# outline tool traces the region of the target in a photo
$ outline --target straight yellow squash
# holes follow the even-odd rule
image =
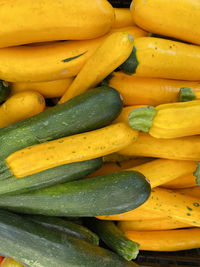
[[[200,228],[193,228],[189,229],[168,230],[154,231],[126,231],[125,234],[127,237],[133,241],[138,242],[140,245],[140,250],[159,251],[176,251],[193,249],[198,248],[200,247]]]
[[[35,91],[26,91],[24,92],[20,92],[8,98],[0,107],[0,128],[3,128],[10,125],[35,115],[43,111],[45,107],[45,101],[42,95]]]
[[[197,0],[167,0],[163,1],[157,0],[149,0],[145,1],[141,0],[133,0],[131,6],[131,12],[133,16],[135,23],[145,30],[165,36],[169,36],[192,43],[200,45],[200,2]]]
[[[174,220],[166,217],[167,218],[158,219],[142,220],[124,221],[120,221],[118,224],[118,226],[121,230],[126,231],[130,231],[134,230],[141,231],[146,231],[161,230],[165,230],[181,228],[191,227],[191,225]]]
[[[122,123],[118,123],[96,130],[63,138],[32,146],[25,148],[15,152],[6,158],[6,162],[9,168],[13,174],[17,177],[21,177],[39,172],[51,168],[65,164],[74,162],[78,162],[96,158],[115,152],[127,146],[134,141],[137,137],[137,131],[132,131],[129,127]]]
[[[2,267],[22,267],[25,266],[19,263],[13,259],[8,257],[5,257],[1,263],[0,267],[1,266]]]
[[[73,77],[67,77],[69,78],[59,80],[55,80],[47,82],[25,82],[11,83],[11,93],[12,95],[18,92],[26,91],[29,90],[33,90],[38,92],[44,96],[46,98],[50,98],[61,97],[73,81]]]
[[[137,156],[150,157],[163,158],[170,159],[183,160],[200,161],[200,136],[192,136],[170,139],[165,139],[155,138],[151,136],[147,133],[140,132],[138,137],[136,141],[127,147],[122,150],[118,151],[119,154],[129,156]]]
[[[200,119],[199,121],[200,113],[200,100],[196,100],[194,101],[183,102],[164,104],[160,105],[155,108],[151,106],[134,109],[129,115],[129,123],[132,128],[137,130],[141,130],[148,133],[152,136],[156,138],[174,138],[188,136],[196,135],[200,134]]]
[[[127,67],[126,72],[133,73],[137,76],[156,78],[195,81],[200,80],[200,47],[196,45],[192,45],[175,41],[160,38],[148,37],[143,37],[135,39],[134,44],[134,48],[131,56],[128,60],[132,67]]]
[[[38,1],[34,0],[10,0],[8,1],[1,1],[0,8],[0,24],[2,25],[0,29],[0,48],[5,47],[38,42],[42,42],[60,40],[75,40],[92,39],[103,35],[110,30],[114,22],[114,10],[107,0],[90,0],[86,1],[80,0],[69,0],[65,1],[59,0],[56,1],[52,0],[42,0]]]
[[[157,79],[142,77],[138,77],[134,75],[128,75],[120,71],[114,73],[113,77],[109,80],[109,85],[119,91],[123,98],[124,105],[132,106],[133,105],[150,105],[154,106],[166,103],[175,102],[179,102],[179,93],[181,88],[186,88],[192,91],[196,99],[200,99],[200,83],[195,81],[194,82],[190,81],[184,81],[164,79]]]
[[[95,52],[88,60],[78,74],[59,102],[60,104],[65,102],[73,97],[82,93],[91,88],[96,86],[113,71],[118,67],[128,58],[131,53],[133,46],[133,36],[128,33],[122,32],[116,32],[108,36]]]

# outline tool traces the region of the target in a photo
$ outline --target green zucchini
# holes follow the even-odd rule
[[[38,214],[54,216],[73,216],[86,217],[116,214],[126,212],[134,209],[143,204],[148,198],[151,192],[150,184],[141,173],[134,171],[122,171],[93,178],[89,178],[41,189],[26,193],[10,196],[0,196],[0,207],[3,208],[14,211],[31,214]]]
[[[0,80],[0,104],[4,102],[7,98],[9,95],[11,90],[10,87],[9,83],[6,82],[2,80]]]
[[[46,216],[38,215],[26,215],[25,218],[27,218],[33,221],[53,230],[56,229],[59,231],[75,236],[93,244],[98,245],[99,245],[99,237],[94,233],[87,228],[79,224],[77,224],[74,222],[65,220],[59,217]]]
[[[96,232],[106,245],[112,250],[127,260],[131,260],[136,258],[139,252],[139,248],[140,246],[138,243],[134,242],[126,237],[124,233],[111,221],[107,221],[94,219],[89,222],[89,225],[91,225],[91,229]]]
[[[133,74],[136,73],[137,65],[138,67],[139,63],[136,55],[136,50],[135,46],[134,46],[132,51],[130,55],[126,61],[121,65],[120,65],[119,69],[125,73],[129,74]]]
[[[13,175],[9,169],[5,170],[4,172],[0,173],[0,195],[6,195],[17,194],[34,190],[51,186],[57,184],[64,183],[70,181],[77,180],[88,175],[101,167],[103,163],[102,158],[93,159],[81,162],[67,164],[42,171],[42,172],[26,176],[22,178],[17,178]]]
[[[23,264],[28,267],[81,267],[99,267],[99,263],[103,267],[139,267],[135,263],[126,261],[115,253],[97,246],[86,241],[66,233],[61,232],[56,229],[52,230],[32,221],[15,214],[6,211],[0,210],[0,253],[5,256],[8,256]]]
[[[109,124],[118,116],[121,111],[123,104],[119,94],[115,89],[105,86],[96,88],[77,96],[62,104],[57,105],[34,116],[4,128],[0,129],[0,158],[4,159],[14,152],[23,148],[36,144],[59,138],[100,128]]]

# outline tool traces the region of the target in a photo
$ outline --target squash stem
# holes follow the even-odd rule
[[[94,219],[92,222],[92,227],[94,232],[95,231],[108,247],[127,260],[131,260],[136,258],[139,252],[139,247],[141,246],[137,243],[127,238],[122,230],[121,230],[111,221],[106,221]]]
[[[180,89],[179,94],[179,102],[185,102],[189,101],[194,100],[196,99],[196,95],[195,94],[192,90],[193,89],[186,87],[184,87]]]
[[[140,130],[144,132],[149,132],[151,127],[152,127],[154,117],[156,116],[157,112],[157,110],[152,106],[147,106],[149,107],[145,107],[134,109],[132,110],[128,117],[129,119],[129,123],[130,127],[136,130]]]

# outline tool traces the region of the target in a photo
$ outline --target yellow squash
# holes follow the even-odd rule
[[[126,231],[125,234],[127,237],[133,241],[138,242],[140,245],[140,250],[159,251],[173,251],[186,250],[198,248],[200,247],[200,228],[192,228],[188,229],[169,230],[153,231]]]
[[[2,262],[0,266],[3,267],[22,267],[25,265],[22,265],[14,260],[14,259],[7,257],[5,257]]]
[[[47,82],[22,82],[12,83],[11,86],[11,93],[12,95],[18,92],[30,90],[33,90],[38,92],[44,96],[46,98],[50,98],[61,97],[73,81],[73,77],[69,77],[69,78],[58,80],[51,81]]]
[[[116,215],[106,216],[99,216],[98,219],[121,220],[138,220],[134,214],[140,213],[138,214],[146,213],[150,215],[149,219],[153,219],[154,214],[162,217],[169,218],[188,224],[195,226],[200,226],[200,198],[196,198],[176,191],[155,187],[157,188],[152,189],[151,196],[144,204],[132,211]]]
[[[165,230],[181,228],[191,227],[191,225],[174,220],[166,217],[166,218],[159,219],[141,220],[124,221],[120,221],[118,224],[118,226],[121,230],[126,231],[142,231],[161,230]]]
[[[150,157],[163,158],[181,160],[185,160],[200,161],[200,136],[193,136],[185,137],[170,139],[163,139],[155,138],[146,133],[140,132],[138,137],[136,141],[124,149],[117,152],[120,154],[128,156],[139,156]]]
[[[75,135],[32,146],[25,148],[15,152],[6,158],[6,162],[8,166],[12,172],[16,177],[21,177],[43,171],[44,170],[58,166],[69,163],[83,161],[91,159],[100,157],[110,153],[115,152],[122,148],[127,146],[134,141],[137,137],[137,131],[132,131],[129,127],[122,123],[111,125],[97,130]]]
[[[6,100],[0,107],[0,128],[2,128],[35,115],[43,111],[45,107],[45,101],[42,95],[35,91],[24,91],[26,92],[21,92],[17,93]]]
[[[179,189],[175,190],[180,193],[184,193],[183,194],[198,198],[200,198],[200,186],[194,186],[192,187]]]
[[[46,44],[21,46],[0,49],[0,79],[12,82],[39,82],[63,79],[77,75],[78,73],[85,63],[107,37],[114,32],[124,30],[122,29],[116,29],[103,36],[95,39],[78,41],[54,42],[44,43]],[[135,27],[129,27],[124,29],[134,36],[134,38],[138,37],[147,33]]]
[[[110,30],[114,22],[114,10],[107,0],[90,0],[86,1],[78,0],[57,1],[51,0],[42,0],[38,1],[32,0],[12,0],[10,1],[1,1],[0,16],[0,24],[3,25],[0,30],[0,48],[5,47],[37,42],[43,42],[57,40],[78,40],[95,38],[103,35]]]
[[[149,0],[145,1],[141,0],[132,0],[131,11],[134,20],[136,24],[150,32],[151,32],[166,36],[170,36],[178,39],[187,41],[191,43],[200,44],[200,30],[199,26],[200,22],[200,4],[198,0],[193,1],[189,0],[173,0],[173,2],[170,0],[161,1],[159,0]]]
[[[160,186],[162,187],[171,189],[182,188],[186,188],[196,186],[196,178],[193,174],[193,172],[187,175],[181,176],[183,177],[178,177],[177,179],[170,181]]]
[[[161,159],[157,159],[128,169],[129,170],[133,170],[137,171],[141,173],[147,177],[150,182],[152,188],[162,185],[177,178],[181,178],[183,176],[191,173],[196,170],[197,164],[195,161],[187,161],[173,160]]]
[[[156,138],[174,138],[187,136],[196,135],[200,134],[200,119],[199,121],[200,113],[200,100],[193,101],[183,102],[164,104],[160,105],[155,108],[151,106],[134,109],[129,115],[129,123],[132,128],[137,130],[141,130],[145,132],[149,132],[150,135]]]
[[[132,159],[120,162],[105,162],[101,168],[94,172],[89,175],[88,177],[92,177],[101,176],[110,173],[117,172],[131,168],[140,164],[142,164],[149,161],[149,158],[135,158],[137,159]]]
[[[134,75],[128,75],[120,71],[114,73],[113,77],[109,80],[109,85],[119,91],[123,98],[123,103],[130,106],[135,105],[150,105],[154,106],[166,103],[175,102],[179,102],[179,93],[181,88],[187,88],[191,90],[195,95],[195,99],[200,99],[200,83],[198,82],[183,81],[164,79],[157,79],[142,77],[138,77]]]
[[[115,19],[114,23],[113,28],[120,28],[124,27],[131,26],[135,25],[131,12],[129,8],[114,8],[115,18]]]
[[[200,80],[200,47],[198,46],[169,40],[160,38],[148,37],[143,37],[135,39],[134,44],[134,49],[131,61],[134,66],[135,66],[132,71],[135,75],[145,77],[170,79],[195,81]]]
[[[91,88],[96,86],[113,71],[118,67],[128,58],[131,53],[133,46],[133,36],[128,33],[122,32],[116,32],[108,36],[100,46],[85,64],[76,77],[61,99],[59,103],[63,103],[75,96],[80,94]]]
[[[125,221],[142,220],[149,220],[154,219],[162,221],[164,219],[166,219],[166,216],[163,214],[156,212],[150,211],[152,212],[147,211],[143,209],[142,210],[137,208],[137,209],[132,210],[128,212],[119,214],[113,215],[97,216],[97,218],[102,220]]]

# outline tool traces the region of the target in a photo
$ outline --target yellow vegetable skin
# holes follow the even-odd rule
[[[191,197],[191,196],[180,193],[176,191],[155,187],[152,191],[150,198],[142,205],[135,210],[120,214],[116,215],[106,216],[99,216],[98,219],[121,220],[133,220],[138,219],[133,215],[138,213],[141,214],[145,212],[149,213],[151,217],[148,219],[153,219],[153,215],[154,213],[161,217],[166,217],[188,224],[195,226],[200,226],[200,198]],[[152,212],[152,217],[151,215]]]
[[[122,123],[111,125],[97,130],[75,135],[28,147],[15,152],[6,158],[6,162],[8,166],[12,172],[16,177],[21,177],[39,172],[54,167],[69,163],[83,161],[91,159],[100,157],[110,153],[115,152],[122,148],[127,146],[134,141],[137,137],[137,131],[132,131],[129,127]]]
[[[148,37],[142,37],[134,40],[134,52],[135,58],[132,60],[135,64],[134,74],[137,76],[156,78],[163,78],[167,79],[184,80],[195,81],[200,80],[200,47],[198,46],[188,44],[169,40],[160,38]]]
[[[137,171],[141,173],[147,177],[150,182],[152,188],[159,186],[169,181],[171,181],[179,177],[179,178],[190,173],[196,169],[197,163],[193,161],[168,160],[166,159],[158,159],[151,161],[134,167],[127,170],[133,170]]]
[[[147,1],[139,0],[132,0],[131,11],[134,20],[136,24],[150,32],[160,34],[166,36],[170,36],[182,40],[197,44],[200,44],[200,29],[198,25],[200,24],[200,5],[199,1],[183,0],[174,0],[172,5],[171,0],[159,1],[161,0],[151,0]]]
[[[168,182],[160,186],[162,187],[171,189],[182,188],[192,187],[196,185],[196,178],[193,174],[193,171],[192,173],[181,177],[179,177],[176,179]]]
[[[124,221],[120,221],[118,224],[118,226],[121,230],[126,231],[130,231],[134,230],[141,231],[162,230],[176,229],[181,228],[191,227],[191,225],[174,220],[166,217],[167,218],[158,219],[142,220]]]
[[[196,135],[200,134],[200,119],[199,121],[200,113],[200,100],[193,101],[183,102],[164,104],[160,105],[154,108],[152,106],[135,109],[129,114],[129,123],[132,128],[137,130],[141,130],[145,132],[149,132],[150,135],[156,138],[174,138],[187,136]]]
[[[142,164],[149,161],[149,158],[136,158],[138,159],[133,159],[120,162],[108,162],[104,163],[102,167],[96,171],[92,173],[88,176],[86,177],[92,177],[101,176],[109,173],[118,172],[126,169],[131,168],[140,164]]]
[[[38,92],[44,96],[46,98],[48,98],[61,97],[72,82],[73,81],[73,77],[71,77],[64,79],[60,80],[56,80],[47,82],[24,82],[12,83],[11,86],[11,93],[12,95],[18,92],[30,90],[33,90]]]
[[[199,161],[200,159],[200,136],[193,136],[185,137],[170,139],[163,139],[155,138],[146,133],[140,132],[138,137],[135,143],[133,143],[124,149],[117,152],[120,154],[128,156],[137,156],[152,157],[172,159],[180,160],[184,160]]]
[[[37,44],[5,48],[0,49],[0,67],[1,71],[0,75],[0,79],[12,82],[42,82],[63,79],[77,75],[78,73],[85,63],[101,44],[112,32],[122,31],[123,29],[116,29],[99,38],[88,40],[60,42],[50,42],[45,44],[35,45]],[[134,38],[141,35],[146,34],[144,31],[140,30],[136,27],[131,27],[124,29],[134,36]]]
[[[98,219],[105,220],[122,221],[142,220],[149,220],[154,219],[162,221],[162,220],[166,218],[167,217],[163,214],[156,212],[150,212],[143,209],[143,210],[137,208],[131,211],[124,213],[113,215],[97,216]]]
[[[76,77],[61,99],[59,103],[63,103],[75,96],[80,94],[91,88],[95,87],[97,85],[105,78],[114,70],[118,67],[128,58],[131,53],[133,46],[133,36],[128,33],[120,32],[116,32],[108,36],[100,46],[85,64]]]
[[[140,250],[159,251],[172,251],[187,250],[196,248],[200,248],[200,229],[198,228],[192,228],[190,229],[186,229],[155,231],[126,231],[125,234],[127,237],[133,241],[138,242],[140,245]]]
[[[63,1],[45,0],[36,1],[32,0],[12,0],[10,1],[5,1],[1,4],[0,13],[0,22],[3,26],[0,31],[0,48],[5,47],[37,42],[41,42],[57,40],[78,40],[95,38],[103,35],[110,30],[114,22],[114,10],[107,0],[90,0],[86,1],[78,0],[74,1],[74,0]]]
[[[131,26],[135,25],[131,12],[129,8],[114,8],[115,18],[115,19],[114,23],[113,28],[120,28],[124,27]]]
[[[3,103],[0,107],[0,128],[6,127],[7,126],[35,115],[43,111],[45,107],[45,101],[42,95],[37,92],[33,91],[26,91],[24,92],[20,92],[12,96]]]
[[[128,75],[120,71],[114,73],[113,77],[109,80],[109,85],[119,91],[123,98],[123,103],[128,106],[135,105],[150,105],[154,106],[166,103],[175,102],[179,102],[179,92],[181,88],[188,88],[192,90],[196,97],[196,99],[200,99],[200,83],[198,82],[183,81],[164,79],[157,79],[142,77],[138,77],[134,75]]]
[[[188,195],[193,197],[200,198],[200,186],[195,186],[193,187],[180,189],[176,189],[177,192],[182,193],[186,195]]]
[[[7,257],[5,257],[2,262],[0,266],[3,267],[22,267],[25,265],[22,265],[14,260],[14,259]]]

